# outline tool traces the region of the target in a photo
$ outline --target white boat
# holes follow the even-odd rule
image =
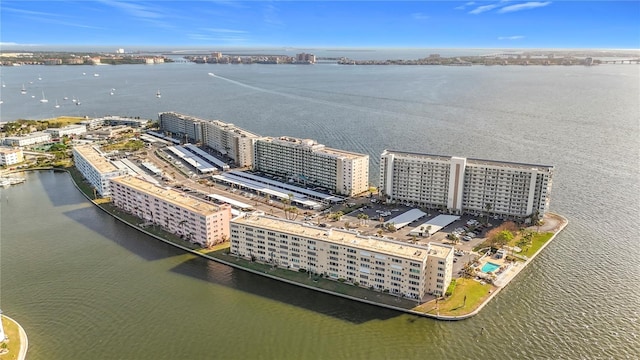
[[[56,101],[55,108],[60,108],[60,106],[57,101],[57,98]]]
[[[48,103],[48,100],[45,98],[44,91],[42,93],[42,99],[40,99],[40,102],[43,103]]]
[[[0,99],[0,104],[3,104],[3,100]]]
[[[114,90],[113,88],[110,92],[110,95],[113,96],[114,94]]]
[[[83,72],[82,75],[86,75],[86,72]]]
[[[5,88],[6,86],[6,85],[3,81],[2,83],[2,87]]]
[[[80,99],[76,99],[75,103],[76,105],[80,105],[82,103],[78,100]]]
[[[215,76],[214,73],[209,72],[208,75],[211,76]]]
[[[38,80],[42,80],[42,78],[39,74],[38,79]]]
[[[27,92],[25,87],[24,84],[22,85],[21,94],[26,94],[26,92]]]
[[[94,73],[93,75],[94,77],[98,77],[101,76],[97,73]]]
[[[157,99],[158,98],[161,98],[161,94],[159,89],[156,94]]]
[[[68,97],[66,96],[62,99],[64,100],[68,100]]]

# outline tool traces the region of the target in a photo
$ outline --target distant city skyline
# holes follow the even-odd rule
[[[384,47],[449,48],[487,48],[640,49],[640,2],[636,1],[460,1],[414,1],[402,2],[380,1],[256,1],[240,2],[220,0],[203,1],[132,1],[110,0],[68,1],[31,1],[3,0],[1,4],[0,46],[4,49],[50,46],[110,46],[118,48],[145,46],[186,48],[192,47]]]

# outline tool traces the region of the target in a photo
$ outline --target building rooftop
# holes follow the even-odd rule
[[[97,169],[99,173],[106,173],[116,171],[119,169],[112,164],[109,160],[104,157],[102,151],[101,153],[98,149],[91,145],[82,145],[80,146],[76,146],[72,149],[79,154],[95,168]]]
[[[136,177],[126,176],[110,180],[113,182],[121,184],[132,188],[143,193],[150,195],[177,206],[191,211],[200,215],[205,216],[213,214],[221,210],[222,206],[217,206],[212,204],[187,195],[171,188],[160,187]]]
[[[503,161],[480,159],[470,158],[466,158],[467,164],[472,165],[477,165],[506,167],[527,169],[540,168],[552,169],[554,166],[548,165],[521,163]],[[429,154],[410,152],[400,151],[385,149],[382,155],[389,154],[395,154],[407,157],[424,158],[432,159],[442,161],[448,161],[454,158],[463,158],[461,157]]]
[[[421,262],[426,260],[429,255],[435,255],[439,257],[445,257],[452,248],[446,246],[431,244],[427,247],[407,244],[391,240],[384,240],[373,237],[364,236],[352,231],[321,228],[316,226],[272,217],[258,214],[252,214],[237,218],[231,221],[243,225],[256,226],[281,232],[296,236],[302,236],[314,239],[320,239],[334,244],[356,248],[366,251],[370,251],[391,256],[400,257]]]
[[[0,153],[5,154],[17,153],[22,151],[22,150],[18,148],[8,147],[0,147]]]
[[[310,149],[312,151],[329,155],[333,157],[344,157],[354,159],[364,157],[368,157],[368,155],[352,152],[337,149],[329,148],[322,144],[318,144],[316,140],[308,139],[301,139],[287,136],[277,137],[278,138],[270,137],[265,137],[258,140],[276,143],[290,147],[301,147]]]

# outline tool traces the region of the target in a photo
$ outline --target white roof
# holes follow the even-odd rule
[[[215,194],[210,194],[206,196],[217,200],[223,202],[227,203],[234,207],[242,209],[253,209],[253,205],[246,204],[236,200],[220,195],[216,194]]]
[[[427,232],[426,231],[427,226],[431,226],[429,231],[431,235],[437,232],[448,225],[452,223],[460,218],[459,216],[451,215],[439,215],[432,219],[431,219],[424,223],[416,227],[410,231],[410,235]],[[423,230],[420,229],[423,228]]]
[[[384,224],[393,223],[396,229],[399,229],[420,218],[427,214],[418,209],[412,209],[393,218],[385,222]]]

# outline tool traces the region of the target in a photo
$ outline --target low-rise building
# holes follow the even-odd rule
[[[50,133],[53,138],[59,138],[65,136],[81,135],[87,132],[87,127],[81,124],[79,125],[69,125],[64,127],[58,128],[50,128],[44,131]]]
[[[120,169],[110,162],[98,148],[90,145],[82,145],[73,147],[74,162],[76,167],[93,187],[100,196],[105,197],[110,196],[110,187],[109,183],[112,179],[129,174],[126,169]]]
[[[38,144],[46,143],[51,141],[51,134],[44,132],[35,132],[30,134],[22,136],[17,136],[5,137],[3,141],[5,145],[17,147],[23,147]]]
[[[161,226],[170,232],[202,246],[211,246],[228,240],[230,235],[231,206],[227,204],[223,205],[216,205],[187,195],[171,188],[161,187],[143,180],[136,177],[126,176],[111,180],[111,196],[113,204],[119,208],[147,221]]]
[[[24,157],[22,149],[18,148],[4,147],[0,147],[0,166],[9,166],[20,163],[24,161]]]
[[[231,253],[255,261],[271,264],[294,271],[304,270],[325,275],[329,278],[418,300],[422,300],[426,294],[440,295],[444,294],[451,280],[452,274],[454,250],[452,246],[431,243],[426,246],[417,246],[396,241],[361,235],[353,231],[323,228],[312,225],[277,218],[254,212],[231,220]]]

